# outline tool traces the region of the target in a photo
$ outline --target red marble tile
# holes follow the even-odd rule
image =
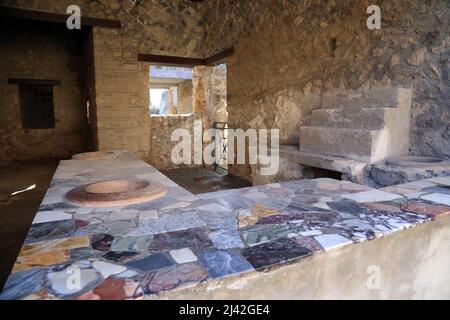
[[[75,220],[74,224],[75,230],[78,230],[88,225],[89,223],[85,221],[79,220]]]
[[[199,282],[206,280],[208,278],[208,274],[206,270],[199,265],[195,263],[187,263],[189,264],[184,264],[173,267],[162,269],[155,272],[151,273],[145,278],[143,282],[147,289],[149,293],[154,293],[166,290],[170,290],[186,283]]]
[[[313,252],[320,252],[324,251],[320,244],[313,238],[311,237],[305,237],[300,235],[292,238],[290,239],[294,241],[297,243],[301,246],[306,248],[312,251]]]
[[[102,283],[93,290],[93,293],[103,300],[123,300],[127,298],[125,290],[125,280],[117,278],[109,277]]]
[[[401,207],[403,208],[403,209],[410,212],[421,214],[430,214],[435,216],[439,216],[441,217],[450,215],[450,207],[444,205],[432,204],[424,201],[418,200],[412,200],[414,201],[410,201]]]

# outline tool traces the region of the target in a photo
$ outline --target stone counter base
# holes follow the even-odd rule
[[[301,180],[195,195],[182,188],[152,167],[126,153],[115,158],[102,160],[70,160],[61,162],[35,218],[0,298],[5,299],[66,299],[95,300],[99,299],[208,298],[258,299],[345,298],[449,298],[450,222],[445,216],[450,215],[450,177],[440,177],[378,190],[349,182],[329,179]],[[113,179],[135,179],[163,185],[168,191],[163,197],[149,202],[108,207],[77,206],[66,201],[66,194],[74,188],[98,181]]]

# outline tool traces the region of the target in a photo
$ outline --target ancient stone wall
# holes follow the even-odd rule
[[[370,31],[366,26],[368,1],[358,0],[328,1],[267,1],[252,1],[251,5],[238,0],[240,6],[250,6],[249,11],[245,14],[226,9],[232,5],[225,1],[214,2],[209,17],[217,16],[221,12],[225,12],[223,21],[236,21],[245,26],[254,24],[235,45],[235,54],[228,62],[228,107],[230,127],[245,128],[280,128],[281,144],[297,144],[299,128],[302,124],[308,124],[311,111],[320,106],[323,93],[336,94],[348,90],[360,90],[364,87],[399,86],[413,88],[413,98],[410,140],[410,153],[450,159],[450,36],[450,3],[445,0],[420,1],[414,0],[402,0],[378,1],[382,11],[382,30]],[[235,42],[234,24],[221,23],[220,33],[224,38],[220,41],[207,40],[211,51],[219,51]],[[251,179],[250,167],[232,167],[232,173]],[[223,44],[222,48],[216,49],[218,43]]]
[[[86,115],[81,83],[84,78],[82,43],[79,38],[38,23],[21,23],[19,27],[14,23],[2,24],[0,35],[0,55],[2,59],[0,66],[0,159],[23,159],[70,156],[71,154],[83,151],[85,145]],[[43,129],[22,129],[21,104],[18,84],[8,84],[8,78],[60,80],[60,85],[53,86],[53,98],[55,122],[55,128]]]
[[[6,5],[63,13],[69,4],[80,4],[83,15],[121,20],[124,27],[118,30],[94,29],[96,87],[95,106],[97,121],[98,147],[111,149],[118,147],[131,150],[144,160],[149,154],[147,106],[145,100],[148,87],[139,71],[141,64],[135,61],[137,53],[169,54],[196,57],[207,57],[235,44],[235,54],[228,62],[228,107],[230,128],[281,128],[281,143],[297,144],[299,128],[302,124],[308,124],[311,110],[321,107],[323,93],[331,94],[365,87],[392,86],[412,87],[414,91],[411,123],[410,150],[411,154],[449,158],[450,142],[450,78],[449,2],[445,0],[379,0],[383,21],[381,30],[371,31],[366,28],[368,0],[319,1],[255,0],[222,0],[200,3],[182,0],[164,1],[112,1],[100,0],[92,1],[6,0]],[[208,127],[215,115],[207,106],[214,104],[204,95],[200,95],[193,100],[194,110],[206,111]],[[231,169],[235,174],[250,178],[251,170],[247,167]],[[196,92],[212,92],[212,85],[204,84]]]
[[[194,131],[194,122],[196,118],[192,113],[191,115],[152,115],[150,119],[150,148],[151,152],[149,153],[147,162],[159,170],[167,169],[171,169],[183,167],[190,167],[190,165],[176,165],[172,162],[171,155],[172,150],[179,142],[172,142],[171,139],[172,132],[177,129],[187,129],[193,139]],[[192,150],[193,152],[193,144],[191,143]]]
[[[177,114],[188,114],[193,112],[193,87],[192,80],[186,80],[178,84],[177,91]]]
[[[162,54],[197,57],[203,57],[204,53],[203,45],[204,33],[203,19],[206,9],[201,3],[185,0],[160,0],[144,1],[140,0],[134,1],[110,0],[36,0],[32,1],[24,0],[3,0],[1,5],[59,13],[65,13],[68,5],[78,5],[81,9],[81,14],[90,17],[121,20],[122,26],[122,36],[135,40],[140,53]]]
[[[148,64],[137,62],[138,53],[164,54],[197,57],[204,57],[201,43],[204,37],[202,19],[204,12],[199,3],[184,0],[162,1],[123,1],[113,0],[109,1],[67,0],[58,1],[40,0],[34,1],[8,0],[1,3],[4,5],[35,10],[40,10],[58,13],[65,13],[68,6],[74,4],[79,5],[83,16],[121,20],[122,28],[118,29],[94,28],[92,37],[93,51],[94,79],[88,90],[94,96],[90,97],[91,140],[93,149],[127,149],[143,160],[150,160],[150,118],[148,110],[149,95],[148,90]],[[62,140],[66,144],[68,139],[62,135]],[[60,25],[57,27],[65,30],[65,26]],[[37,139],[44,139],[38,135]]]
[[[240,39],[244,37],[249,36],[249,32],[260,22],[260,17],[262,13],[271,11],[269,7],[277,6],[281,5],[283,1],[257,0],[217,0],[213,1],[204,1],[205,8],[204,25],[205,32],[204,47],[204,54],[208,57],[220,52],[237,44]]]

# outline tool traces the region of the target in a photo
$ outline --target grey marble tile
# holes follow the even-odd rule
[[[155,235],[151,244],[149,250],[157,252],[162,251],[175,250],[183,248],[208,248],[214,246],[208,236],[208,230],[205,228],[193,228],[190,229],[159,234]]]
[[[245,245],[240,237],[239,232],[235,229],[222,229],[217,231],[211,232],[209,236],[215,247],[220,249],[243,248]]]
[[[197,227],[206,226],[205,222],[199,218],[197,214],[189,213],[180,214],[175,218],[172,216],[163,216],[158,219],[144,221],[140,220],[136,228],[130,231],[127,235],[132,236],[148,235],[164,233],[173,231],[184,230],[191,228]]]
[[[211,249],[210,249],[199,252],[199,261],[208,271],[209,275],[213,278],[220,278],[229,275],[242,272],[249,271],[253,269],[251,265],[241,256],[231,251],[225,250]]]
[[[376,202],[389,201],[401,198],[402,197],[397,194],[389,193],[384,191],[376,190],[371,190],[373,191],[369,191],[352,194],[347,195],[343,195],[344,198],[352,200],[358,202]]]
[[[280,225],[275,224],[273,225],[256,225],[243,228],[239,230],[242,239],[247,245],[252,246],[273,240],[281,237],[285,237],[293,231],[289,226],[284,224]]]
[[[32,225],[26,238],[24,242],[28,244],[30,243],[39,242],[48,240],[59,239],[69,237],[74,235],[74,220],[62,220],[60,221],[56,221],[41,223],[37,223]]]
[[[207,226],[211,229],[218,229],[237,228],[238,222],[236,214],[229,212],[223,213],[225,212],[199,212],[198,215],[201,220],[204,221]]]
[[[142,259],[136,260],[126,263],[127,267],[140,270],[140,271],[147,272],[167,267],[174,265],[175,263],[172,258],[165,254],[160,253],[156,253],[146,257]]]
[[[135,229],[136,223],[131,221],[105,221],[107,222],[100,223],[90,224],[76,231],[76,235],[90,235],[97,234],[101,233],[108,234],[115,236],[124,236],[131,232],[131,231]]]
[[[21,299],[27,296],[37,292],[43,288],[43,284],[45,275],[45,269],[29,269],[29,270],[13,273],[8,279],[0,295],[0,300],[14,300]]]
[[[441,194],[450,195],[450,186],[437,186],[435,187],[431,187],[422,189],[423,192],[430,193],[436,193]]]
[[[421,196],[422,199],[430,201],[436,203],[442,204],[448,206],[450,206],[450,195],[439,193],[431,193],[429,194],[428,194]]]
[[[216,198],[211,201],[213,201],[221,206],[227,208],[229,212],[230,211],[234,211],[242,208],[246,208],[248,204],[244,201],[238,196],[227,196],[229,197]]]
[[[183,248],[181,249],[175,250],[171,250],[170,253],[171,257],[176,261],[174,262],[181,264],[185,263],[196,262],[198,259],[194,253],[188,248]]]
[[[75,295],[78,295],[88,291],[94,287],[103,280],[100,274],[93,269],[89,268],[84,269],[73,265],[68,267],[61,270],[49,271],[47,275],[48,288],[55,296],[63,298],[69,298]],[[71,280],[76,272],[79,276],[79,282],[75,284],[72,284]]]
[[[140,252],[144,251],[148,249],[154,237],[150,235],[145,235],[143,236],[131,236],[123,237],[119,236],[114,238],[111,248],[112,251],[123,251]]]
[[[73,217],[72,215],[64,212],[56,211],[39,211],[36,215],[32,223],[34,224],[47,222],[65,220],[72,219]]]

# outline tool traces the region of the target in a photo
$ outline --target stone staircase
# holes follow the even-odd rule
[[[367,163],[375,163],[391,157],[408,154],[409,141],[411,97],[412,89],[395,88],[389,87],[366,90],[359,95],[323,96],[322,108],[313,111],[311,117],[311,126],[301,126],[299,144],[301,152],[315,155],[319,158],[323,156],[341,157],[347,159]]]

